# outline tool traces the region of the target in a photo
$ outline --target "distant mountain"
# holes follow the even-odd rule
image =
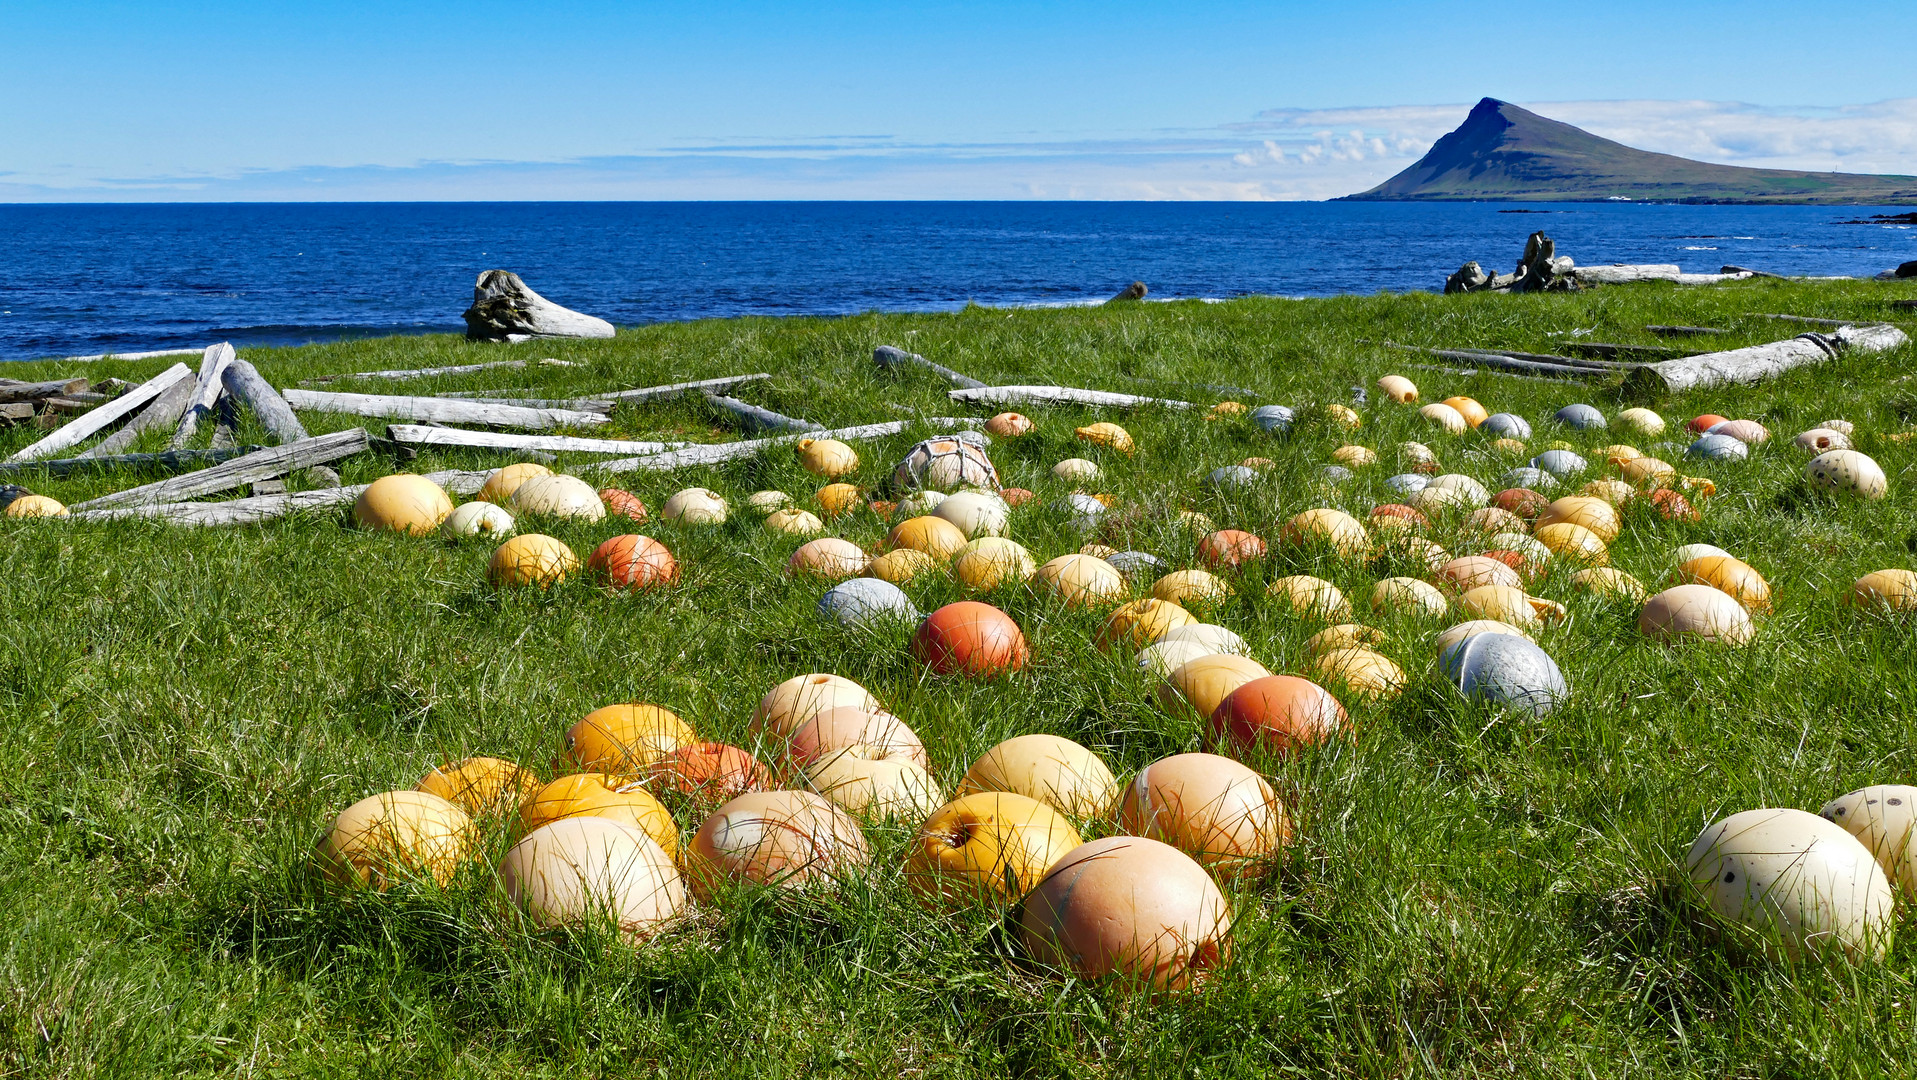
[[[1480,100],[1460,127],[1441,138],[1420,161],[1371,190],[1343,197],[1347,200],[1376,201],[1444,200],[1553,201],[1601,201],[1613,199],[1695,203],[1776,203],[1887,204],[1917,203],[1917,177],[1760,169],[1713,164],[1636,149],[1495,99]]]

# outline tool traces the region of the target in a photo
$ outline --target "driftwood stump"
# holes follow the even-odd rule
[[[1110,299],[1107,303],[1117,303],[1142,300],[1147,296],[1149,289],[1143,281],[1135,281]]]
[[[558,305],[540,296],[511,271],[495,269],[480,274],[475,287],[473,305],[463,313],[469,340],[508,341],[556,337],[583,338],[613,338],[615,331],[609,322]]]

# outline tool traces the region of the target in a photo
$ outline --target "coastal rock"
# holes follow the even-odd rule
[[[1447,278],[1443,290],[1445,294],[1479,291],[1489,287],[1492,279],[1477,261],[1467,261],[1454,273]]]
[[[1145,298],[1148,293],[1148,288],[1143,281],[1135,281],[1110,299],[1107,303],[1116,303],[1141,300]]]
[[[480,274],[475,287],[473,305],[463,313],[469,340],[509,341],[557,337],[580,338],[613,338],[615,331],[609,322],[555,304],[533,291],[517,274],[495,268]]]

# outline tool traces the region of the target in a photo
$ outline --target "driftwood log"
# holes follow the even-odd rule
[[[988,384],[933,362],[918,354],[908,352],[896,346],[882,345],[874,350],[873,359],[882,368],[892,370],[903,364],[911,364],[933,372],[953,385],[962,388],[982,388]]]
[[[1064,404],[1127,408],[1155,405],[1178,409],[1194,408],[1190,402],[1060,386],[1000,386],[948,391],[948,396],[954,401],[978,404],[1007,405],[1039,405]]]
[[[0,385],[0,403],[32,402],[84,392],[90,383],[86,378],[27,383],[9,380],[5,385]]]
[[[1555,243],[1540,230],[1530,235],[1514,272],[1508,275],[1495,275],[1488,273],[1475,261],[1467,262],[1445,280],[1445,294],[1484,291],[1519,292],[1562,291],[1576,288],[1576,281],[1571,277],[1575,263],[1571,258],[1555,256]]]
[[[237,357],[227,364],[222,379],[226,392],[232,395],[236,402],[249,408],[264,427],[281,443],[292,442],[309,437],[307,432],[294,414],[288,401],[272,388],[249,362]]]
[[[616,332],[610,323],[551,302],[533,290],[517,274],[495,268],[481,274],[476,282],[473,305],[463,313],[469,340],[517,341],[535,338],[612,338]]]
[[[55,430],[40,440],[11,454],[6,461],[25,461],[49,458],[84,441],[113,423],[133,413],[164,393],[178,381],[190,378],[192,370],[182,363],[178,363],[132,390]]]
[[[599,425],[607,422],[607,417],[598,413],[577,410],[528,408],[441,398],[371,395],[317,391],[294,388],[285,392],[290,405],[305,410],[412,421],[446,423],[472,423],[537,430],[562,427]]]
[[[823,431],[823,426],[810,421],[791,417],[727,396],[706,392],[705,399],[709,405],[728,413],[737,419],[745,431],[750,432],[763,430],[807,432]]]
[[[638,471],[663,471],[696,466],[718,464],[752,457],[769,448],[794,443],[805,435],[794,434],[730,443],[693,446],[663,453],[596,463],[586,468],[615,473]],[[979,428],[984,422],[981,418],[935,418],[904,420],[826,430],[810,437],[855,440],[885,437],[898,434],[917,424],[945,430]]]
[[[536,361],[510,360],[420,369],[394,369],[334,374],[303,380],[301,385],[320,384],[341,380],[362,379],[398,380],[467,374],[494,369],[520,369],[532,364],[544,366],[567,367],[577,366],[573,362],[550,358]]]
[[[1799,367],[1823,363],[1845,353],[1873,354],[1900,347],[1910,340],[1900,329],[1887,325],[1842,326],[1828,334],[1808,333],[1791,339],[1729,351],[1702,354],[1643,366],[1629,373],[1625,387],[1638,393],[1659,394],[1761,381]]]
[[[1748,279],[1756,275],[1749,271],[1713,274],[1703,273],[1683,273],[1676,264],[1614,264],[1603,266],[1582,266],[1575,269],[1572,274],[1580,285],[1612,285],[1651,281],[1666,281],[1688,285],[1714,284],[1728,281]]]
[[[78,512],[63,520],[74,522],[145,518],[181,525],[222,526],[256,523],[304,511],[325,510],[353,502],[370,485],[355,485],[302,492],[257,496],[221,502],[151,503]],[[428,478],[452,494],[470,495],[478,491],[492,472],[453,470],[426,474]]]
[[[148,472],[173,473],[206,468],[260,449],[257,445],[223,450],[196,449],[155,453],[121,454],[93,456],[82,455],[71,458],[0,464],[0,475],[36,474],[56,477],[95,472],[110,472],[123,469]]]
[[[78,458],[106,458],[118,455],[137,440],[142,433],[151,430],[163,430],[175,424],[189,405],[195,390],[195,380],[183,379],[175,383],[118,430],[94,446],[78,454]]]
[[[516,406],[521,408],[573,410],[593,413],[603,416],[609,416],[617,403],[608,400],[587,398],[553,399],[483,396],[432,395],[434,396],[483,404]]]
[[[1728,331],[1719,328],[1677,325],[1665,325],[1653,324],[1644,326],[1645,331],[1659,336],[1678,337],[1720,335]]]
[[[768,380],[771,376],[767,373],[755,373],[746,375],[721,377],[597,394],[593,395],[593,399],[633,403],[647,401],[667,400],[691,393],[708,392],[721,393],[747,383]]]
[[[640,455],[681,448],[691,444],[680,442],[660,442],[487,432],[445,427],[400,424],[387,427],[388,438],[403,444],[459,447],[508,451],[535,451]]]
[[[224,386],[223,378],[226,369],[237,356],[229,343],[220,343],[209,347],[204,353],[188,406],[181,416],[168,448],[177,450],[187,447],[195,436],[199,424],[212,414]]]
[[[313,437],[239,456],[215,466],[100,497],[71,507],[74,512],[151,503],[180,502],[246,486],[258,481],[275,478],[306,467],[324,464],[365,451],[370,445],[370,437],[363,428],[351,428],[344,431]]]

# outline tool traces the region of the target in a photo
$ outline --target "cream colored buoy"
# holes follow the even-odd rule
[[[639,828],[605,818],[580,817],[557,821],[529,833],[510,850],[497,867],[496,876],[507,899],[524,910],[535,925],[546,928],[584,924],[607,917],[630,943],[646,940],[679,919],[687,906],[687,888],[669,853]]]
[[[1401,404],[1416,403],[1419,399],[1419,389],[1410,379],[1396,375],[1386,375],[1377,380],[1376,386],[1390,399]]]
[[[1318,632],[1307,639],[1304,649],[1306,657],[1315,657],[1338,649],[1360,647],[1369,647],[1383,643],[1388,638],[1383,631],[1359,624],[1345,623],[1332,626]]]
[[[1736,646],[1746,644],[1755,633],[1755,628],[1745,608],[1733,597],[1707,585],[1687,584],[1668,589],[1651,598],[1640,614],[1638,624],[1640,632],[1651,638],[1668,641],[1687,638]]]
[[[1176,603],[1151,597],[1127,602],[1112,611],[1095,639],[1095,645],[1104,652],[1120,644],[1132,648],[1142,648],[1160,639],[1169,630],[1198,622],[1196,617]]]
[[[1917,785],[1877,785],[1856,790],[1829,802],[1819,810],[1819,815],[1843,828],[1869,849],[1889,880],[1910,899],[1917,899],[1917,847],[1911,843],[1917,832]]]
[[[1210,623],[1195,622],[1168,629],[1158,640],[1195,642],[1205,646],[1209,654],[1229,653],[1244,656],[1250,653],[1249,645],[1241,636],[1225,627]]]
[[[552,470],[545,465],[533,462],[523,462],[505,466],[491,473],[476,495],[475,499],[502,505],[521,484],[532,478],[552,475]]]
[[[821,713],[841,707],[853,707],[872,712],[884,712],[884,705],[860,684],[838,675],[825,673],[814,673],[788,678],[768,692],[757,705],[749,721],[749,730],[788,739],[800,727]]]
[[[1350,619],[1351,607],[1343,593],[1331,582],[1311,575],[1291,575],[1272,582],[1267,589],[1267,595],[1279,601],[1297,615],[1335,623]]]
[[[1887,489],[1887,480],[1881,467],[1870,457],[1854,450],[1832,450],[1818,455],[1806,466],[1805,475],[1812,485],[1826,490],[1855,495],[1870,500],[1883,499]]]
[[[1573,574],[1571,580],[1579,589],[1595,597],[1608,600],[1624,600],[1642,604],[1649,594],[1640,581],[1624,571],[1608,567],[1584,568]]]
[[[789,507],[774,511],[765,517],[764,526],[767,530],[787,535],[812,537],[821,534],[825,527],[821,519],[812,513],[803,509]]]
[[[515,513],[593,521],[605,518],[606,508],[596,489],[577,477],[561,474],[530,478],[516,488],[506,502]]]
[[[1393,577],[1376,582],[1369,594],[1368,602],[1372,611],[1382,613],[1398,613],[1412,615],[1441,616],[1448,610],[1448,603],[1443,593],[1429,583],[1411,577]]]
[[[1054,465],[1051,472],[1055,478],[1070,483],[1083,483],[1097,479],[1100,474],[1099,468],[1094,462],[1080,458],[1067,458]]]
[[[854,543],[837,537],[822,537],[807,542],[794,552],[787,562],[787,574],[793,576],[809,576],[835,581],[857,576],[864,572],[869,561],[867,554]]]
[[[1351,558],[1365,554],[1370,548],[1369,536],[1363,525],[1355,518],[1340,510],[1322,507],[1305,511],[1290,518],[1280,530],[1281,539],[1295,545],[1321,543],[1329,546],[1341,556]]]
[[[1158,701],[1166,711],[1176,714],[1187,706],[1203,720],[1209,718],[1223,700],[1242,685],[1273,674],[1263,665],[1248,657],[1227,653],[1216,653],[1189,661],[1171,673],[1158,688]]]
[[[494,503],[475,501],[456,507],[440,526],[441,532],[452,537],[469,538],[482,536],[500,538],[510,536],[514,530],[514,519],[506,509]]]
[[[1260,774],[1230,758],[1208,753],[1186,753],[1164,758],[1143,767],[1126,786],[1116,822],[1123,832],[1169,843],[1206,866],[1230,866],[1268,856],[1290,841],[1290,818],[1282,801]]]
[[[931,556],[915,549],[899,548],[872,558],[867,564],[865,575],[896,585],[906,584],[924,573],[936,571],[941,564]]]
[[[688,488],[680,491],[669,497],[661,508],[660,515],[664,520],[681,522],[685,524],[723,524],[727,519],[728,508],[725,499],[716,492],[703,488]]]
[[[864,758],[850,753],[836,755],[805,769],[806,782],[812,789],[851,814],[874,818],[894,818],[907,822],[920,822],[946,801],[937,781],[921,766],[910,761]]]
[[[353,515],[357,523],[366,528],[424,535],[437,529],[453,511],[451,500],[443,489],[426,477],[412,474],[393,474],[376,480],[361,492],[353,505]],[[17,500],[8,507],[9,513],[24,500]]]
[[[1489,619],[1476,619],[1459,623],[1449,627],[1438,635],[1435,642],[1435,652],[1443,655],[1451,646],[1480,634],[1509,634],[1531,640],[1530,635],[1523,629],[1509,622]]]
[[[1037,571],[1036,561],[1027,549],[1014,541],[999,537],[983,537],[962,546],[951,562],[953,574],[968,589],[979,592],[990,591],[1006,583],[1021,583],[1030,579]]]
[[[859,457],[851,446],[839,440],[806,438],[798,441],[794,446],[802,468],[811,473],[829,479],[836,479],[855,471],[859,464]]]
[[[1635,407],[1622,410],[1617,417],[1618,424],[1629,432],[1646,437],[1654,437],[1663,433],[1666,429],[1666,421],[1657,413],[1648,409]]]
[[[1768,610],[1770,606],[1770,588],[1763,576],[1754,568],[1740,560],[1722,556],[1706,556],[1685,562],[1677,568],[1679,581],[1710,586],[1732,596],[1752,612]]]
[[[1009,525],[1010,509],[1002,498],[989,493],[962,491],[942,501],[932,512],[933,516],[949,522],[959,529],[967,539],[1006,536]]]
[[[1886,569],[1863,575],[1854,582],[1848,601],[1857,606],[1899,613],[1917,611],[1917,572],[1904,569]]]
[[[1826,819],[1796,809],[1757,809],[1734,814],[1704,829],[1683,860],[1687,877],[1708,908],[1727,923],[1749,934],[1764,953],[1797,959],[1823,952],[1841,952],[1853,959],[1881,958],[1888,949],[1893,935],[1893,898],[1887,878],[1872,852],[1846,829]]]
[[[381,890],[406,878],[429,877],[444,886],[476,843],[476,834],[469,814],[438,795],[417,791],[390,791],[363,799],[339,813],[317,849],[321,865],[331,879],[342,884],[368,886]]]
[[[791,506],[794,500],[788,493],[778,490],[759,490],[746,497],[745,504],[749,510],[762,516],[767,516]]]
[[[1214,655],[1221,651],[1210,644],[1199,640],[1172,639],[1157,641],[1141,649],[1136,659],[1138,666],[1154,678],[1162,680],[1189,661],[1205,656]]]
[[[1204,570],[1189,569],[1172,572],[1161,577],[1153,585],[1151,595],[1159,599],[1181,604],[1188,608],[1203,607],[1224,601],[1233,595],[1233,590],[1224,580]]]
[[[1423,406],[1420,410],[1420,416],[1447,434],[1459,435],[1470,429],[1466,419],[1456,408],[1446,404],[1434,402]]]
[[[1311,658],[1306,673],[1317,683],[1344,687],[1350,696],[1367,701],[1391,700],[1399,696],[1407,684],[1406,674],[1393,660],[1367,647],[1355,646],[1329,650]]]
[[[1038,568],[1033,582],[1070,607],[1089,607],[1120,602],[1126,591],[1124,576],[1102,559],[1080,554],[1067,554],[1049,561]]]
[[[991,748],[970,766],[957,787],[960,796],[993,791],[1013,792],[1045,803],[1062,813],[1082,820],[1102,818],[1110,809],[1118,793],[1119,784],[1104,761],[1093,751],[1071,740],[1048,734],[1030,734],[1009,739]]]

